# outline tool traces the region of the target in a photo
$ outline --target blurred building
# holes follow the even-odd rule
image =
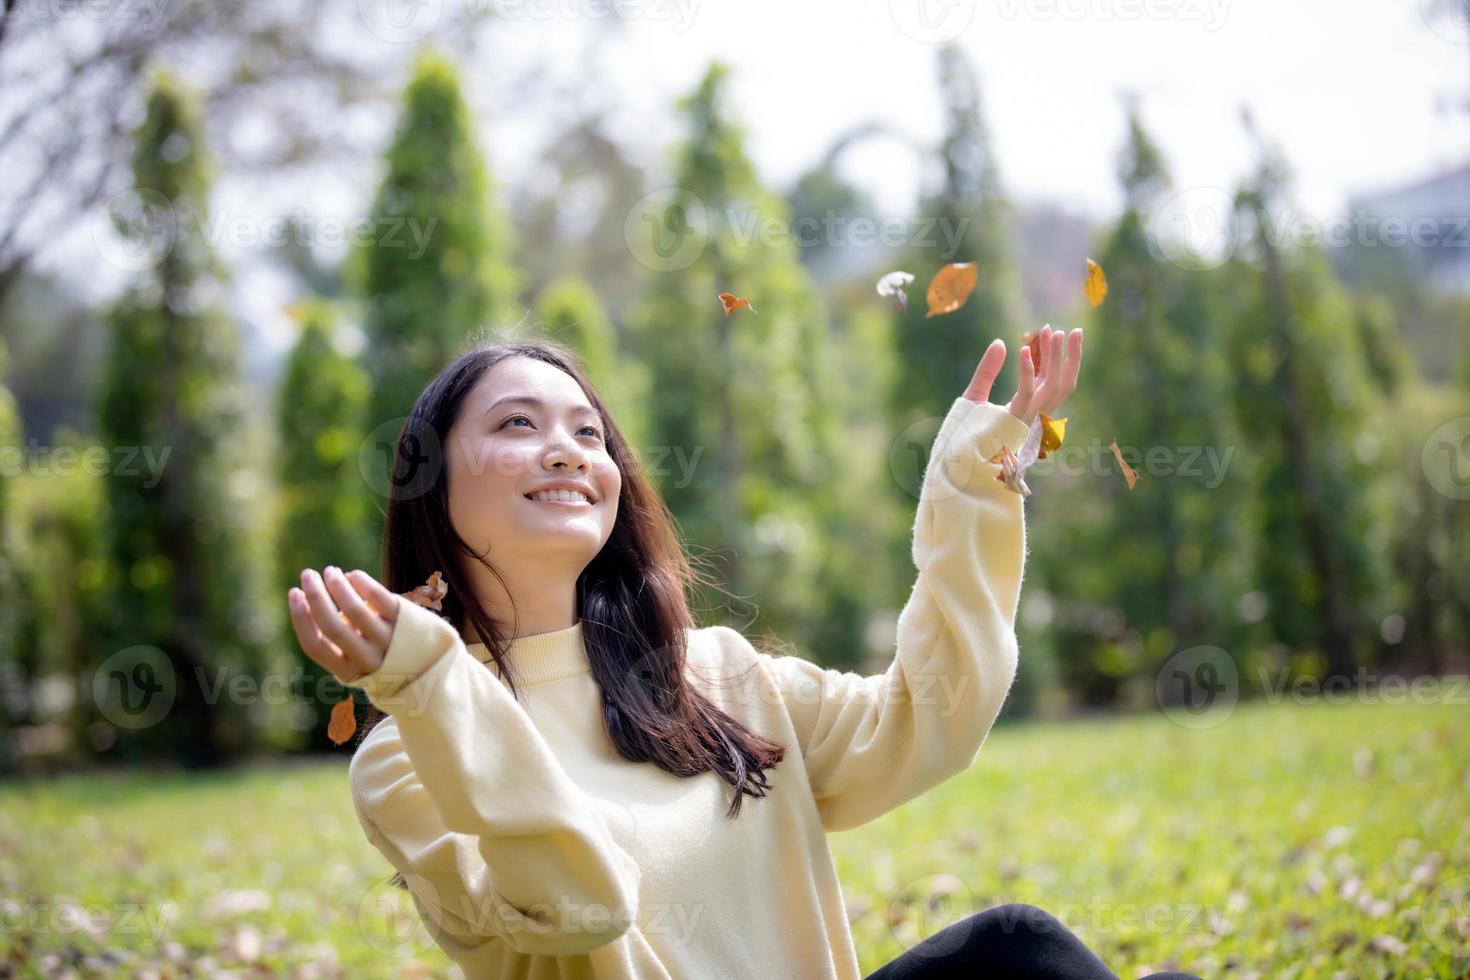
[[[1350,198],[1349,209],[1355,232],[1364,225],[1376,229],[1376,246],[1405,249],[1406,258],[1430,288],[1446,294],[1470,295],[1470,160],[1459,167],[1404,186]]]

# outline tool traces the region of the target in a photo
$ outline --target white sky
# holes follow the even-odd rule
[[[1452,99],[1470,100],[1470,27],[1430,13],[1437,0],[996,0],[980,6],[955,0],[861,0],[796,3],[764,0],[616,0],[621,9],[642,12],[611,32],[588,0],[419,0],[428,16],[465,4],[494,5],[499,21],[486,33],[488,55],[467,67],[466,93],[500,187],[525,179],[551,124],[543,108],[516,103],[507,82],[540,65],[607,107],[632,156],[659,171],[680,134],[673,107],[717,57],[730,65],[731,108],[747,132],[747,149],[766,183],[783,191],[848,128],[876,119],[931,145],[941,136],[941,107],[936,94],[935,42],[952,38],[970,55],[980,75],[985,115],[1006,190],[1020,201],[1047,200],[1105,222],[1120,207],[1115,165],[1124,133],[1123,91],[1139,93],[1146,124],[1166,155],[1178,188],[1234,188],[1257,158],[1238,119],[1246,103],[1295,168],[1294,204],[1319,219],[1342,214],[1349,195],[1391,187],[1470,161],[1470,112],[1436,112]],[[381,160],[368,157],[359,168],[323,170],[303,178],[248,184],[225,175],[215,187],[214,209],[263,221],[295,209],[343,221],[366,213]],[[911,154],[892,142],[866,145],[845,158],[844,173],[872,193],[882,214],[910,215],[921,181]],[[244,312],[284,343],[285,283],[257,269],[235,288]],[[392,117],[362,118],[363,131],[389,139]],[[70,238],[96,258],[86,225]],[[82,257],[70,248],[57,248],[48,264]],[[89,280],[93,289],[118,278],[103,268]],[[225,245],[220,252],[238,267],[246,256]],[[384,53],[400,56],[414,47],[388,44]],[[591,61],[587,40],[598,39]]]
[[[1428,13],[1435,0],[999,0],[977,5],[951,0],[856,0],[847,4],[694,0],[623,0],[646,11],[602,52],[634,143],[651,143],[655,154],[679,133],[668,121],[673,100],[692,88],[713,56],[730,63],[733,106],[748,130],[748,148],[765,179],[783,189],[845,129],[874,118],[933,143],[942,132],[936,95],[935,44],[915,39],[898,25],[915,25],[921,9],[968,53],[980,72],[984,108],[1005,184],[1018,198],[1050,200],[1103,219],[1120,206],[1114,167],[1125,124],[1120,92],[1141,94],[1144,118],[1171,163],[1177,185],[1233,188],[1256,159],[1239,121],[1241,104],[1250,104],[1262,128],[1281,144],[1295,169],[1297,206],[1321,218],[1341,211],[1348,195],[1417,178],[1470,159],[1470,113],[1436,113],[1436,104],[1470,99],[1470,29]],[[848,174],[873,190],[882,209],[904,212],[914,199],[916,174],[906,151],[877,146],[849,156]],[[513,26],[529,48],[545,45],[552,22],[527,16]],[[576,9],[582,0],[524,0],[536,9]],[[496,161],[511,173],[516,161]]]

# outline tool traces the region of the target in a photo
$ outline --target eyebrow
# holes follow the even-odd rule
[[[491,404],[485,412],[486,416],[503,404],[512,403],[519,403],[528,404],[540,408],[544,408],[547,402],[533,396],[521,395],[513,395],[500,398]],[[585,404],[578,404],[569,409],[569,414],[586,414],[596,418],[599,422],[603,421],[602,415],[592,406]]]

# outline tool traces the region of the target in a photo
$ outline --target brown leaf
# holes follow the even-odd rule
[[[1042,363],[1041,356],[1040,330],[1024,332],[1022,338],[1023,346],[1030,347],[1033,372],[1039,372]]]
[[[928,311],[925,318],[952,312],[963,306],[977,283],[978,273],[977,262],[952,263],[941,268],[932,279],[927,291]]]
[[[1000,462],[1001,472],[996,475],[996,479],[1004,484],[1010,489],[1023,496],[1030,496],[1031,492],[1028,485],[1024,481],[1025,469],[1020,460],[1008,447],[1003,445],[991,462]]]
[[[425,585],[419,586],[407,593],[402,593],[402,597],[419,605],[425,606],[438,611],[442,611],[441,601],[447,594],[447,584],[443,581],[441,572],[437,570],[431,574]]]
[[[1134,488],[1137,478],[1137,474],[1124,460],[1115,439],[1110,444],[1110,448],[1122,469],[1130,490]]]

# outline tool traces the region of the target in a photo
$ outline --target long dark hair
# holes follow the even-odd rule
[[[449,588],[441,614],[457,629],[467,622],[487,648],[513,694],[519,693],[505,657],[516,628],[493,620],[473,598],[464,560],[477,561],[504,583],[502,575],[454,530],[449,517],[447,470],[434,447],[443,446],[469,392],[496,363],[515,356],[537,358],[574,378],[606,423],[606,449],[622,474],[618,514],[608,542],[577,578],[576,599],[592,674],[600,689],[605,729],[621,757],[633,762],[652,762],[675,776],[693,776],[712,770],[735,789],[726,816],[738,817],[743,796],[764,797],[771,786],[764,771],[784,758],[783,745],[752,731],[717,707],[686,678],[686,629],[696,626],[688,597],[693,586],[713,584],[691,562],[677,534],[675,519],[636,459],[598,393],[581,369],[575,350],[548,338],[480,343],[442,369],[420,394],[398,437],[383,536],[381,580],[393,592],[406,593],[440,570]],[[357,742],[387,716],[370,702]]]

